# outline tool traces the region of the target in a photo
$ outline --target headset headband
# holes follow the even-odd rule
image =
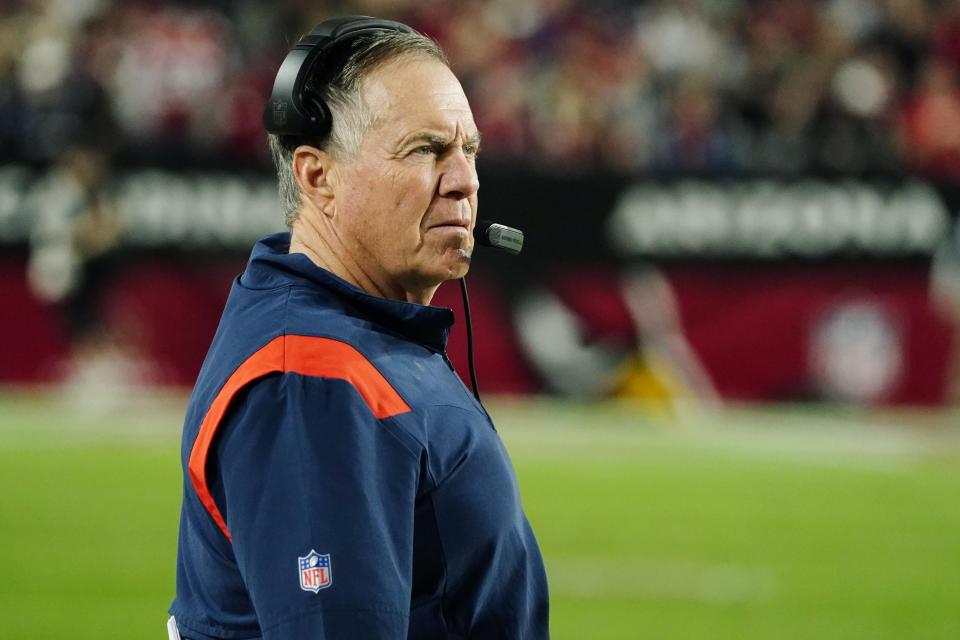
[[[335,61],[334,52],[358,37],[380,32],[414,33],[413,29],[403,23],[366,16],[353,15],[328,20],[316,26],[309,35],[303,37],[290,51],[281,65],[276,77],[270,99],[263,114],[262,121],[266,130],[273,134],[322,138],[328,134],[331,124],[329,111],[319,95],[308,98],[304,95],[304,86],[315,70],[324,72],[329,76],[335,75],[336,69],[324,69],[327,64]],[[330,78],[323,78],[324,83]]]

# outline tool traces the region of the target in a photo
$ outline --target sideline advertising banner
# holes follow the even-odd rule
[[[477,250],[470,278],[481,384],[490,393],[549,392],[584,398],[619,395],[666,403],[677,401],[825,399],[853,403],[941,404],[953,399],[960,298],[957,215],[960,191],[917,180],[893,182],[803,180],[655,181],[606,176],[552,178],[533,173],[489,171],[482,176],[481,216],[524,229],[527,241],[520,258]],[[150,380],[173,385],[191,385],[233,276],[241,270],[247,250],[258,237],[282,228],[273,180],[260,174],[184,173],[147,169],[116,172],[98,194],[85,193],[64,177],[11,164],[0,168],[0,258],[7,304],[0,317],[6,337],[0,380],[10,383],[53,381],[65,375],[63,363],[76,348],[74,326],[85,321],[122,337],[124,348],[148,365]],[[466,350],[461,329],[454,328],[450,356],[464,372]],[[457,287],[445,285],[433,302],[461,310]]]

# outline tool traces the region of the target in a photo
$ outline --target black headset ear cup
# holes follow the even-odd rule
[[[311,33],[300,40],[288,54],[277,73],[271,95],[262,118],[263,125],[268,132],[277,135],[293,135],[322,138],[329,134],[332,122],[330,113],[315,82],[319,82],[322,86],[330,80],[330,76],[347,61],[341,52],[359,37],[376,32],[387,31],[415,33],[410,27],[398,22],[365,16],[344,16],[318,24]],[[315,70],[320,79],[312,78],[307,87],[308,78]]]
[[[310,129],[313,131],[313,135],[319,138],[325,137],[329,133],[332,123],[332,117],[326,102],[322,99],[317,90],[312,87],[308,87],[302,92],[301,99],[301,103],[304,108],[305,115],[308,117]]]

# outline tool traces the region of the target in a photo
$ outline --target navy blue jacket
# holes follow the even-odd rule
[[[198,639],[416,639],[466,638],[535,640],[548,637],[548,594],[541,555],[522,508],[512,464],[489,418],[454,372],[443,350],[454,316],[451,310],[382,299],[368,294],[312,264],[303,254],[288,254],[289,234],[269,236],[256,245],[245,272],[235,280],[219,327],[190,400],[183,433],[184,490],[179,537],[176,596],[171,608],[183,636]]]

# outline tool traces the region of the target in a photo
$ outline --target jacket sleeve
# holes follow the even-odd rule
[[[269,376],[252,385],[225,418],[209,477],[220,485],[213,488],[231,535],[236,561],[253,604],[265,640],[283,639],[404,638],[407,633],[411,590],[414,504],[420,470],[420,454],[396,436],[395,418],[378,419],[350,382],[287,373]]]

